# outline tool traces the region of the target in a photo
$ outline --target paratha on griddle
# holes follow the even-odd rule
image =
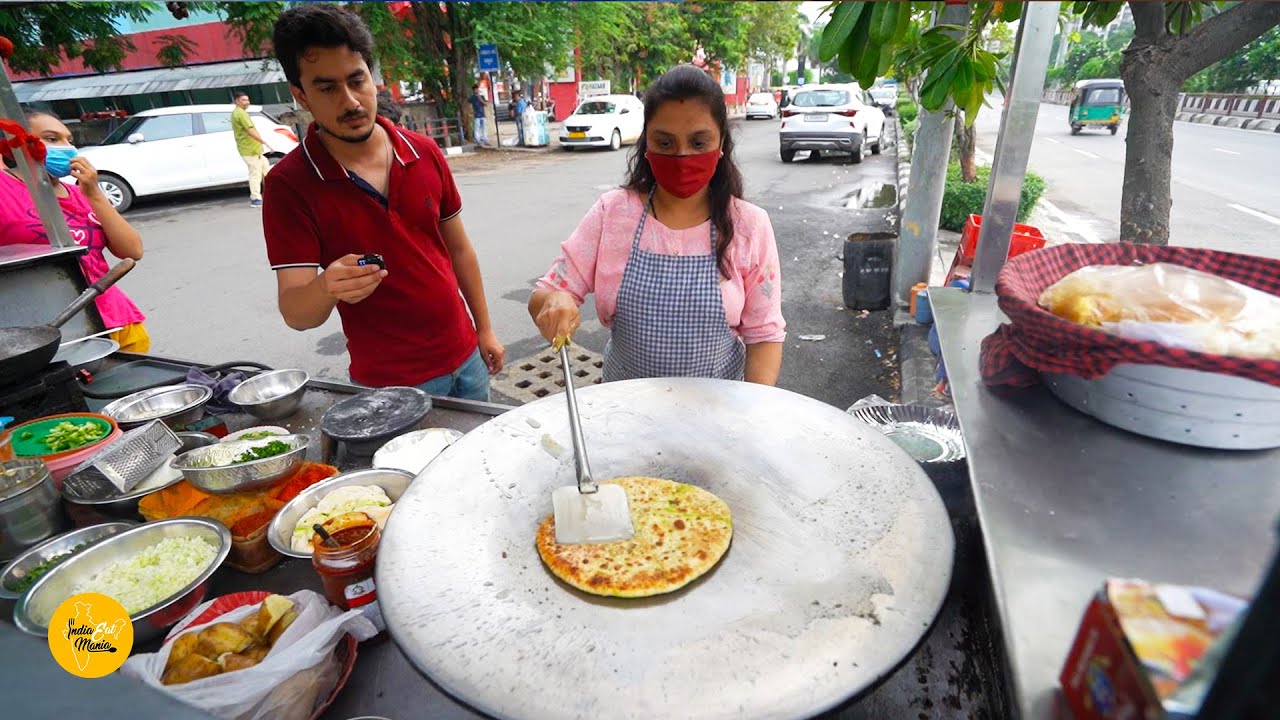
[[[560,545],[555,542],[554,515],[549,515],[539,526],[536,543],[539,554],[552,573],[570,585],[592,594],[621,597],[643,597],[671,592],[688,584],[714,567],[728,549],[732,536],[732,524],[729,506],[712,493],[695,486],[657,478],[629,477],[610,481],[623,487],[627,494],[635,535],[630,541],[592,545]]]

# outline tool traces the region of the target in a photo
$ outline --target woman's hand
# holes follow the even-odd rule
[[[76,180],[81,191],[88,199],[101,194],[101,190],[98,184],[98,173],[87,158],[83,156],[75,156],[70,161],[70,173]]]
[[[581,315],[577,302],[571,294],[563,291],[540,290],[535,292],[530,304],[531,314],[542,336],[549,342],[553,342],[557,337],[570,338],[580,325]]]

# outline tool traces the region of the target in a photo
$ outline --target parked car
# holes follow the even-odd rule
[[[582,102],[573,113],[563,121],[559,141],[564,150],[571,150],[577,147],[607,147],[615,151],[625,143],[635,142],[640,138],[644,123],[644,105],[638,98],[630,95],[607,95],[592,97]]]
[[[881,153],[885,120],[884,113],[873,105],[869,96],[856,85],[816,85],[806,87],[796,92],[790,104],[782,111],[783,121],[780,127],[780,155],[783,162],[792,162],[797,151],[832,151],[850,154],[852,162],[861,163],[867,148],[874,154]]]
[[[892,86],[884,86],[873,88],[867,92],[875,106],[881,110],[886,116],[891,117],[895,115],[898,92],[897,85]]]
[[[99,184],[113,206],[122,212],[130,208],[137,197],[247,183],[247,168],[239,156],[230,123],[233,104],[180,106],[147,110],[129,118],[98,145],[82,148],[81,152],[99,171]],[[266,145],[264,151],[271,160],[281,158],[297,146],[298,140],[294,132],[265,114],[260,106],[250,106],[248,112]]]
[[[746,119],[750,120],[754,118],[776,119],[779,115],[779,109],[778,104],[773,95],[774,94],[762,92],[751,95],[746,106]]]

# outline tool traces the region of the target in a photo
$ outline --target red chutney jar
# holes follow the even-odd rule
[[[338,546],[332,547],[323,542],[313,544],[312,563],[322,581],[326,597],[330,603],[344,610],[364,606],[377,600],[374,576],[377,550],[381,534],[377,524],[371,519],[366,523],[349,524],[335,531],[325,528]]]

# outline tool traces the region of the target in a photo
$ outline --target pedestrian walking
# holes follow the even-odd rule
[[[264,141],[247,112],[250,102],[249,96],[243,92],[237,92],[235,98],[236,107],[231,114],[231,124],[238,152],[248,168],[248,177],[251,207],[261,208],[263,203],[262,198],[262,190],[263,180],[271,168],[264,154]]]
[[[725,99],[719,84],[695,66],[684,64],[666,73],[645,93],[644,130],[631,158],[629,174],[624,187],[604,193],[561,247],[561,252],[530,298],[529,311],[542,336],[549,341],[571,336],[581,322],[580,306],[591,293],[600,322],[611,330],[603,367],[604,381],[657,377],[714,377],[775,385],[780,370],[785,336],[778,251],[769,217],[764,210],[743,200],[742,178],[734,160]]]
[[[505,351],[492,328],[477,255],[461,219],[462,200],[443,152],[431,138],[403,129],[378,116],[372,73],[373,38],[360,17],[346,7],[325,3],[301,3],[282,12],[273,31],[273,47],[295,100],[315,118],[298,148],[285,157],[267,178],[263,226],[268,258],[277,280],[279,312],[289,327],[300,330],[320,327],[337,309],[347,341],[351,379],[368,387],[415,386],[433,395],[488,400],[491,375],[502,370]]]
[[[489,145],[486,128],[486,113],[487,101],[480,92],[480,87],[478,83],[473,86],[473,93],[468,100],[474,114],[473,125],[473,131],[474,141],[479,145]]]

